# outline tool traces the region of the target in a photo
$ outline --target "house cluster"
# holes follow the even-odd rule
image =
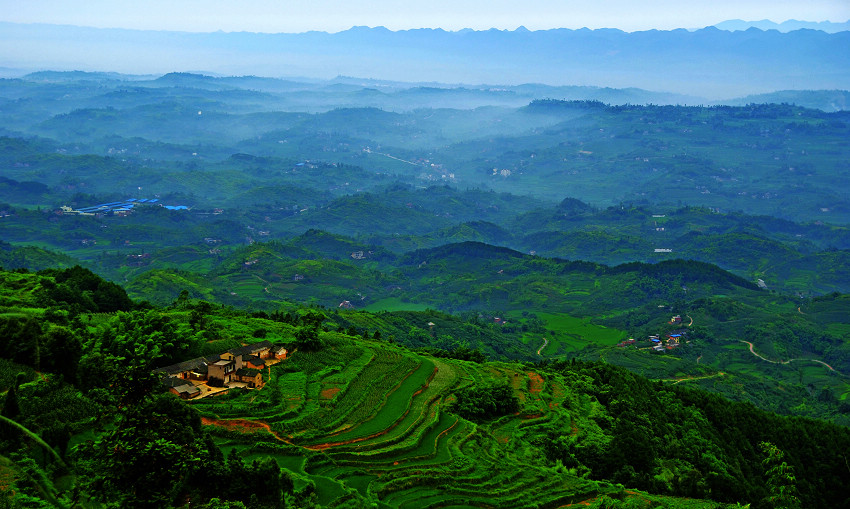
[[[663,338],[659,335],[651,335],[647,338],[648,348],[661,353],[665,350],[672,350],[679,347],[685,340],[687,333],[687,329],[679,329],[667,333]],[[629,346],[637,346],[637,342],[634,338],[630,338],[615,345],[622,348]]]
[[[653,350],[660,352],[665,350],[672,350],[680,346],[684,340],[688,330],[680,329],[679,330],[675,330],[668,333],[662,338],[657,335],[650,336],[649,341]]]
[[[134,266],[139,267],[144,266],[150,263],[151,253],[142,253],[140,254],[130,254],[126,256],[126,262],[122,265],[129,266]]]
[[[281,345],[275,345],[268,341],[259,342],[231,349],[221,354],[197,358],[158,369],[154,371],[163,375],[163,382],[171,392],[185,399],[193,398],[201,395],[203,385],[210,387],[244,386],[250,388],[261,388],[264,384],[262,373],[268,362],[279,359],[286,359],[287,349]]]
[[[95,216],[101,217],[105,215],[122,216],[128,215],[141,206],[149,206],[154,205],[162,207],[169,210],[188,210],[189,207],[181,205],[176,206],[159,203],[159,199],[155,198],[151,199],[129,198],[129,199],[90,206],[75,209],[69,206],[61,206],[57,213],[61,215],[72,215]]]

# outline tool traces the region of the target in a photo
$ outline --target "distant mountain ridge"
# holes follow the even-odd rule
[[[228,75],[307,76],[327,79],[341,75],[415,82],[575,85],[626,88],[633,87],[716,99],[788,89],[850,89],[850,32],[829,33],[812,30],[780,31],[752,29],[732,32],[712,27],[696,30],[649,31],[628,33],[613,29],[560,29],[532,31],[526,29],[447,32],[439,29],[419,29],[393,32],[383,27],[357,27],[338,33],[311,32],[296,34],[162,32],[33,24],[0,23],[0,61],[4,66],[30,69],[107,70],[138,74],[193,69]]]
[[[836,23],[828,21],[817,22],[794,20],[787,20],[781,23],[777,23],[766,19],[757,21],[745,21],[737,19],[733,20],[728,20],[714,25],[717,29],[729,31],[743,31],[753,27],[762,30],[777,30],[781,32],[788,32],[803,29],[817,30],[829,33],[833,33],[850,30],[850,21]]]
[[[773,103],[785,103],[830,112],[850,110],[850,90],[777,90],[768,93],[712,100],[699,96],[661,92],[635,88],[622,89],[590,86],[555,86],[531,83],[516,85],[463,85],[434,82],[407,82],[345,76],[337,76],[329,80],[302,78],[285,79],[255,76],[226,76],[184,72],[170,72],[163,75],[133,75],[110,72],[62,71],[49,70],[26,73],[19,69],[6,85],[14,87],[11,81],[33,83],[42,86],[98,83],[102,87],[114,90],[109,97],[114,100],[129,100],[132,95],[140,100],[153,101],[158,94],[213,93],[234,93],[241,90],[242,98],[261,110],[278,111],[322,112],[341,107],[375,107],[397,112],[425,108],[473,109],[485,106],[520,107],[539,99],[594,101],[611,105],[642,104],[696,106],[741,105]],[[325,101],[318,99],[323,93]]]

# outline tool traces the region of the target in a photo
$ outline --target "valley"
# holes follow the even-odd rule
[[[789,92],[789,102],[676,106],[601,101],[580,91],[533,85],[504,89],[366,82],[345,78],[305,81],[177,73],[155,76],[46,71],[0,81],[0,384],[3,416],[45,442],[26,441],[3,427],[0,485],[52,506],[123,507],[560,507],[766,508],[771,487],[763,467],[783,452],[797,474],[795,488],[805,507],[843,507],[850,420],[850,126],[848,113],[795,105],[813,95]],[[267,344],[287,351],[285,358],[243,360],[243,350]],[[649,91],[606,89],[609,97],[650,97]],[[162,374],[187,362],[191,369],[161,383]]]

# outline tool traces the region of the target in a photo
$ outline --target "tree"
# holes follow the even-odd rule
[[[323,346],[323,342],[319,336],[318,329],[314,327],[299,327],[295,333],[295,343],[298,349],[305,351],[314,351],[318,350]]]
[[[75,332],[67,327],[57,326],[51,326],[43,336],[44,347],[42,348],[41,365],[43,370],[62,375],[66,381],[73,382],[76,377],[78,365],[82,354],[82,344]]]
[[[181,309],[185,309],[189,304],[190,299],[188,290],[184,289],[180,293],[174,303],[174,307]]]
[[[119,502],[120,507],[148,507],[155,508],[172,506],[179,495],[185,492],[195,479],[210,442],[204,440],[200,419],[196,411],[171,394],[158,394],[126,408],[114,429],[89,442],[80,445],[75,450],[84,490],[97,500]]]
[[[784,461],[784,452],[775,445],[769,442],[761,442],[759,446],[765,456],[762,464],[769,494],[766,500],[770,507],[777,509],[796,509],[801,507],[801,502],[797,495],[796,480],[793,467]]]
[[[459,389],[455,392],[456,400],[451,406],[451,410],[461,416],[474,422],[480,422],[519,411],[520,403],[511,386],[506,383],[497,385],[470,386]]]
[[[7,392],[0,415],[13,420],[19,416],[20,412],[20,408],[17,394],[19,386],[23,383],[25,376],[23,373],[18,373],[15,381],[13,385]]]
[[[43,332],[39,320],[33,316],[23,317],[12,316],[0,320],[0,355],[15,362],[39,369],[40,359],[40,351],[39,344]]]

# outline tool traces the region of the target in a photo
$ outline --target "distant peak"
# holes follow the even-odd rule
[[[766,19],[755,21],[746,21],[738,19],[724,21],[713,26],[719,29],[727,31],[745,31],[752,28],[756,28],[763,31],[772,30],[777,30],[781,32],[789,32],[804,29],[816,30],[828,33],[833,33],[846,31],[850,30],[850,21],[837,23],[828,21],[815,22],[790,19],[779,23]]]
[[[383,26],[370,27],[368,26],[353,26],[347,31],[352,32],[390,32],[392,31]]]

